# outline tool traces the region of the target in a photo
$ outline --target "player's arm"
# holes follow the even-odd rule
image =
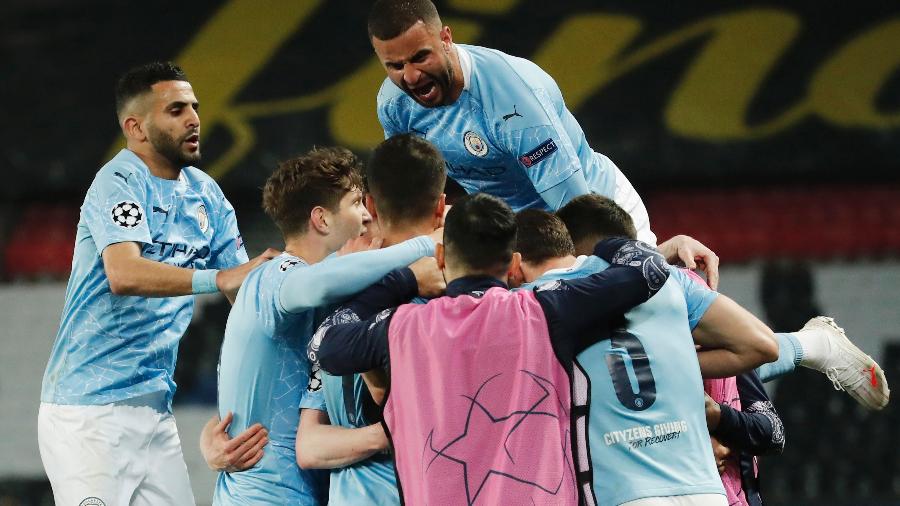
[[[716,403],[707,397],[707,419],[711,435],[715,436],[721,443],[730,448],[755,455],[780,454],[783,450],[785,441],[783,423],[765,391],[761,381],[754,371],[737,376],[737,386],[742,409],[738,411],[724,404]]]
[[[348,428],[331,425],[327,412],[316,409],[301,409],[300,420],[297,432],[296,445],[297,464],[304,469],[328,469],[344,467],[363,460],[388,448],[388,440],[380,423],[358,428]]]
[[[677,235],[658,245],[658,250],[669,263],[680,262],[689,269],[694,269],[698,268],[706,274],[709,287],[713,290],[717,290],[719,278],[718,268],[719,264],[719,258],[713,251],[692,237],[685,235]]]
[[[706,378],[719,378],[739,375],[765,363],[778,359],[778,345],[772,332],[764,323],[726,296],[719,294],[708,308],[692,333],[695,343],[702,347],[698,355],[702,376]]]
[[[391,271],[408,265],[423,257],[434,255],[434,240],[427,236],[421,236],[390,247],[378,250],[360,252],[329,259],[303,269],[295,269],[286,276],[279,292],[280,303],[287,312],[295,312],[336,302],[354,294],[373,284]]]
[[[268,442],[268,431],[260,424],[255,424],[232,439],[228,434],[227,430],[234,416],[229,412],[221,421],[216,415],[208,421],[201,432],[200,443],[200,450],[209,468],[214,471],[225,472],[239,472],[253,467],[264,456],[263,448]]]
[[[595,248],[594,254],[610,263],[610,268],[583,278],[559,282],[548,287],[540,287],[535,290],[535,296],[543,307],[553,334],[563,340],[579,339],[579,342],[567,342],[566,347],[576,353],[595,342],[597,333],[591,331],[631,308],[647,300],[662,287],[668,277],[668,266],[656,250],[639,242],[617,238],[601,240]]]
[[[255,267],[279,254],[271,248],[248,263],[227,270],[197,270],[173,266],[141,257],[140,244],[133,242],[119,242],[108,246],[103,250],[102,257],[104,268],[113,294],[120,295],[134,295],[148,297],[158,297],[177,296],[220,291],[233,301],[233,297],[246,275]]]

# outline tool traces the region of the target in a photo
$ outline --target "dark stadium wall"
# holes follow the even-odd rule
[[[566,1],[549,4],[535,0],[437,2],[457,41],[485,45],[534,60],[556,78],[594,148],[610,156],[642,190],[681,186],[759,182],[788,183],[813,179],[826,182],[895,181],[900,144],[900,3],[880,2],[823,5],[816,1],[703,3]],[[364,153],[382,138],[374,110],[375,94],[384,76],[364,34],[369,1],[269,1],[263,9],[254,0],[194,1],[189,9],[174,1],[139,6],[97,0],[72,4],[65,2],[20,3],[4,8],[2,45],[6,60],[4,95],[12,121],[3,122],[3,166],[10,179],[0,192],[11,200],[82,193],[99,166],[119,144],[110,92],[115,76],[131,65],[154,59],[175,59],[188,71],[202,104],[204,168],[219,180],[228,195],[253,194],[276,160],[308,149],[311,145],[342,144]]]

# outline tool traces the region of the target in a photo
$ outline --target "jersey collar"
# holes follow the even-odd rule
[[[472,69],[473,65],[470,53],[460,45],[454,43],[454,47],[456,48],[464,81],[464,86],[463,90],[468,90],[470,85]]]

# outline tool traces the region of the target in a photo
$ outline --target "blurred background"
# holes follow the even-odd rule
[[[815,314],[832,314],[859,346],[882,364],[889,380],[900,386],[900,6],[896,1],[690,2],[449,0],[436,3],[456,41],[484,45],[533,60],[555,77],[593,147],[613,159],[638,189],[649,209],[653,231],[663,240],[678,232],[693,235],[717,251],[723,263],[721,289],[779,330],[796,330]],[[384,75],[366,39],[365,21],[370,1],[248,0],[140,3],[94,0],[5,0],[0,7],[0,46],[4,119],[0,124],[0,292],[0,455],[0,506],[53,504],[37,449],[36,420],[41,380],[63,303],[80,205],[97,169],[121,146],[111,93],[116,77],[134,64],[172,58],[186,70],[202,105],[203,169],[215,177],[235,207],[249,254],[283,245],[260,209],[260,186],[279,160],[320,145],[343,144],[363,156],[383,137],[375,113],[375,95]],[[785,454],[761,459],[764,499],[771,505],[900,505],[900,408],[897,400],[881,413],[866,413],[821,374],[800,371],[767,387],[786,425]],[[205,467],[196,448],[200,427],[215,412],[217,359],[228,308],[223,299],[211,295],[198,300],[194,321],[180,346],[175,410],[198,504],[209,504],[215,475]]]

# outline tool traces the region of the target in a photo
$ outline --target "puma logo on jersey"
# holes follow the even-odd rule
[[[168,218],[168,213],[170,212],[166,209],[163,209],[159,207],[153,205],[152,210],[155,213],[161,213],[166,215],[166,218]]]
[[[128,176],[126,176],[122,175],[120,172],[116,171],[114,172],[114,176],[116,176],[124,180],[127,185],[128,182],[128,178],[133,174],[131,173],[130,172]]]
[[[512,113],[501,116],[505,122],[513,117],[523,117],[522,115],[517,112],[517,107],[518,106],[514,105],[514,110]]]

